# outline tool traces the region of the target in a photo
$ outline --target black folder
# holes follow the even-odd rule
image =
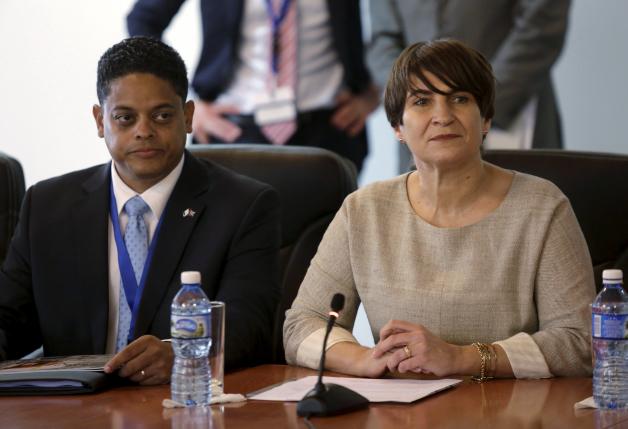
[[[96,392],[112,385],[117,377],[98,371],[68,370],[57,370],[53,371],[38,371],[30,373],[18,373],[0,374],[0,396],[39,395],[64,395],[92,393]]]
[[[0,395],[4,396],[13,395],[55,395],[93,393],[115,384],[121,384],[121,379],[115,375],[105,374],[103,370],[105,363],[112,357],[109,355],[75,355],[77,356],[54,357],[46,357],[0,362]]]

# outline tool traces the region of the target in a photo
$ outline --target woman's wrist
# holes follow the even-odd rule
[[[455,373],[462,375],[476,375],[480,373],[481,365],[481,358],[475,346],[471,345],[467,345],[463,346],[455,346],[459,347],[458,360]]]
[[[372,350],[353,342],[347,342],[343,341],[334,345],[327,350],[326,365],[326,369],[347,374],[363,377],[369,377],[368,373],[370,368],[369,363],[369,359],[371,359]]]

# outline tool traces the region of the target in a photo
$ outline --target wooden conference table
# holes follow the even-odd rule
[[[606,412],[588,409],[575,411],[573,405],[591,394],[591,378],[557,378],[544,380],[493,380],[480,385],[466,380],[458,386],[411,404],[373,404],[367,409],[333,417],[310,419],[316,428],[463,428],[628,428],[628,411]],[[113,389],[92,395],[20,397],[0,397],[0,428],[162,428],[305,428],[304,420],[296,416],[296,403],[253,401],[237,404],[216,405],[203,409],[164,409],[160,402],[170,394],[168,386],[144,387],[137,386]],[[228,374],[225,378],[225,391],[229,393],[248,393],[279,382],[314,374],[312,370],[278,365],[265,365]]]

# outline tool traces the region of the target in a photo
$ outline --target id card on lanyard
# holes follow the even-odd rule
[[[129,254],[121,232],[116,200],[113,188],[113,184],[111,184],[110,195],[110,215],[112,223],[117,252],[119,269],[126,298],[132,315],[127,342],[131,343],[139,309],[139,305],[145,285],[147,276],[159,233],[163,218],[163,213],[159,220],[152,239],[149,245],[145,262],[139,284],[137,282]]]
[[[265,0],[267,10],[271,23],[272,50],[271,57],[272,85],[270,93],[257,99],[255,104],[254,117],[256,124],[260,126],[276,123],[290,121],[296,119],[296,109],[294,89],[290,86],[278,86],[280,51],[280,28],[287,15],[291,2],[297,0],[282,0],[277,14],[273,9],[273,0]]]

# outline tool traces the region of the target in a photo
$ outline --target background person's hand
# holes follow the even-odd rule
[[[167,384],[170,380],[173,362],[174,360],[174,353],[170,342],[163,342],[155,336],[149,335],[145,335],[136,339],[109,360],[105,366],[104,373],[114,373],[117,369],[119,377],[129,378],[133,381],[143,385]]]
[[[377,359],[388,353],[387,366],[390,371],[396,371],[403,373],[410,371],[418,373],[429,373],[441,376],[464,373],[463,359],[467,358],[476,359],[477,357],[469,354],[468,348],[447,343],[433,334],[423,326],[410,323],[405,321],[391,320],[380,330],[380,340],[373,350],[373,356]],[[410,355],[403,348],[406,347]]]
[[[353,94],[346,90],[341,91],[336,98],[336,109],[331,119],[331,123],[337,128],[344,131],[350,136],[356,136],[364,127],[369,114],[375,110],[379,104],[379,91],[376,86],[372,85],[363,93],[359,94]]]
[[[210,135],[215,136],[226,142],[233,142],[242,132],[239,127],[222,116],[224,114],[238,114],[239,110],[235,106],[227,105],[220,105],[200,100],[195,100],[195,109],[192,123],[193,135],[199,143],[205,144],[210,143]]]

